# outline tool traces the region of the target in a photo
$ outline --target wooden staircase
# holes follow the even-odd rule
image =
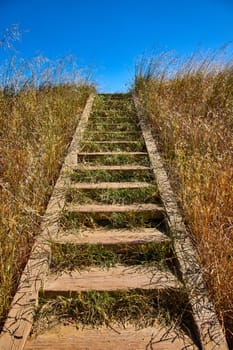
[[[154,295],[150,308],[154,316],[147,320],[148,315],[140,309],[140,318],[131,311],[123,322],[105,313],[105,321],[95,325],[88,321],[83,324],[68,313],[62,317],[57,317],[53,327],[46,327],[39,333],[35,322],[31,336],[19,347],[16,334],[15,345],[0,349],[51,350],[139,350],[154,349],[158,350],[205,349],[227,349],[225,340],[216,345],[204,346],[190,311],[191,307],[188,301],[184,308],[185,285],[179,270],[179,263],[173,249],[173,238],[170,234],[166,209],[159,193],[132,99],[127,96],[109,95],[96,97],[89,117],[86,121],[85,129],[81,144],[77,143],[76,155],[73,145],[61,178],[55,189],[62,198],[57,207],[49,212],[55,215],[55,223],[43,229],[43,239],[50,248],[53,262],[54,245],[58,250],[69,244],[73,250],[91,247],[113,252],[118,262],[96,263],[83,267],[78,264],[69,269],[69,257],[66,256],[67,268],[63,270],[49,269],[39,294],[45,304],[47,300],[56,300],[60,297],[76,300],[77,295],[85,297],[86,292],[106,293],[114,299],[117,292],[130,297],[131,293],[142,295]],[[155,261],[142,255],[133,263],[127,262],[124,255],[134,249],[143,250],[151,246],[162,253]],[[166,320],[165,312],[169,314],[171,324],[161,323],[161,319]],[[160,302],[167,306],[160,311]],[[56,315],[56,302],[54,302],[54,315]],[[176,312],[173,316],[173,306]]]

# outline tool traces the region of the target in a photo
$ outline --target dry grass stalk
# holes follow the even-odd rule
[[[80,114],[90,93],[93,88],[86,81],[76,83],[77,74],[72,71],[72,80],[67,78],[65,82],[61,79],[59,84],[58,77],[48,80],[50,73],[55,71],[55,65],[52,71],[46,66],[46,70],[40,70],[40,74],[35,75],[36,68],[33,66],[30,74],[22,75],[22,69],[18,67],[18,77],[15,70],[9,73],[8,79],[3,79],[6,75],[2,74],[2,87],[0,87],[0,214],[0,255],[1,259],[0,270],[0,326],[4,320],[13,294],[16,288],[35,236],[40,230],[40,219],[43,214],[64,156],[74,131]]]
[[[233,323],[233,183],[233,141],[232,137],[233,125],[233,67],[229,56],[224,56],[220,50],[217,54],[207,54],[204,58],[199,55],[194,55],[192,59],[180,64],[170,55],[153,56],[148,62],[144,60],[137,71],[135,81],[135,91],[139,95],[150,118],[169,172],[180,204],[184,212],[187,224],[195,240],[208,286],[220,318],[225,324],[228,334],[232,335]]]

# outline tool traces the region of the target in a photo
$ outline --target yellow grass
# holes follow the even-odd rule
[[[152,123],[154,132],[158,140],[163,157],[179,202],[184,214],[187,225],[196,242],[200,260],[210,292],[215,304],[220,320],[224,323],[230,338],[233,332],[233,136],[233,67],[228,56],[223,56],[221,51],[213,55],[209,54],[202,58],[196,55],[190,60],[180,63],[169,54],[155,56],[141,62],[135,78],[135,92],[140,96]]]
[[[92,88],[85,83],[76,85],[71,84],[49,85],[39,88],[27,86],[22,88],[16,92],[9,88],[0,90],[0,212],[0,324],[2,323],[8,310],[11,299],[28,256],[34,238],[40,230],[40,220],[51,192],[64,156],[81,113]]]

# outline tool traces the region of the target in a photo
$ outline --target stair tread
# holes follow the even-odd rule
[[[111,182],[91,183],[86,183],[82,182],[84,183],[78,183],[72,184],[69,186],[69,190],[70,188],[73,189],[81,190],[98,189],[129,189],[146,188],[153,187],[154,185],[150,183],[144,182]]]
[[[141,132],[138,130],[133,131],[129,131],[125,130],[127,131],[110,131],[112,132],[104,131],[91,131],[88,133],[95,134],[120,134],[118,133],[123,134],[140,134],[141,136]]]
[[[169,331],[167,327],[162,327],[158,324],[153,325],[153,327],[148,327],[141,329],[137,329],[132,325],[128,325],[124,328],[114,324],[112,328],[104,326],[98,327],[98,329],[91,327],[87,327],[78,329],[75,325],[66,326],[62,325],[57,326],[49,330],[43,334],[28,340],[24,349],[29,350],[96,350],[143,350],[147,349],[166,350],[180,350],[184,349],[197,350],[197,348],[188,336],[180,332],[180,336],[177,335],[177,332]]]
[[[115,151],[110,151],[108,152],[80,152],[79,151],[78,156],[103,156],[120,155],[124,155],[141,156],[146,156],[149,154],[146,152],[129,152],[119,151],[113,152]]]
[[[139,170],[151,170],[151,168],[150,167],[135,165],[99,165],[95,166],[87,165],[80,164],[75,166],[75,169],[80,170],[110,170],[119,171],[123,170],[127,171],[130,170],[134,171]]]
[[[92,127],[98,126],[96,127],[100,126],[104,126],[102,127],[109,126],[119,126],[123,124],[123,126],[133,126],[133,127],[137,126],[137,123],[133,122],[133,121],[131,122],[126,119],[127,120],[122,121],[112,122],[104,122],[102,121],[97,123],[96,120],[93,124],[90,120],[90,125],[88,125]]]
[[[66,206],[66,209],[73,211],[82,213],[82,212],[86,213],[87,212],[91,213],[96,212],[104,213],[119,212],[133,212],[152,211],[164,213],[164,208],[156,204],[150,204],[152,203],[146,204],[142,203],[142,204],[120,205],[112,205],[106,204],[108,205],[89,204],[85,204],[83,205],[71,203]]]
[[[179,288],[179,283],[176,277],[171,273],[167,271],[165,272],[159,270],[155,267],[148,268],[136,266],[126,267],[127,266],[118,265],[118,266],[107,268],[99,268],[93,267],[87,270],[63,272],[60,274],[51,274],[45,282],[44,289],[45,294],[48,293],[57,293],[72,292],[93,290],[100,291],[128,290],[135,289],[144,289],[142,290],[156,289]]]
[[[89,143],[104,144],[137,144],[139,142],[141,141],[135,140],[127,140],[129,141],[125,140],[121,141],[123,140],[116,141],[118,140],[111,140],[109,141],[85,141],[83,142],[84,144]]]
[[[74,230],[69,230],[61,231],[55,236],[50,236],[50,239],[54,242],[63,244],[67,243],[80,244],[96,244],[109,245],[124,244],[129,245],[151,243],[149,242],[158,243],[169,242],[170,238],[162,232],[155,228],[142,228],[140,229],[131,230],[123,229],[106,229],[84,230],[80,231]]]

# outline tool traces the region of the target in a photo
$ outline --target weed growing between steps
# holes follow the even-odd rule
[[[132,245],[120,245],[104,246],[99,244],[91,245],[62,244],[52,243],[52,252],[51,269],[55,272],[66,270],[70,271],[78,269],[81,269],[92,266],[105,267],[111,267],[117,265],[123,265],[128,266],[132,265],[145,266],[156,266],[163,270],[168,269],[168,264],[172,265],[172,249],[170,241],[159,244],[157,243],[152,243]]]
[[[136,131],[130,132],[131,131],[121,132],[122,131],[116,132],[117,131],[106,133],[108,132],[90,132],[88,130],[85,134],[85,140],[92,141],[128,141],[135,140],[143,142],[143,139],[141,133]]]
[[[132,100],[132,98],[121,100],[123,99],[116,100],[110,99],[100,95],[95,99],[94,105],[94,109],[91,115],[91,118],[99,117],[104,118],[109,118],[128,117],[135,118],[136,121],[138,119],[136,115],[134,106]]]
[[[123,132],[127,131],[131,132],[140,130],[139,129],[139,127],[135,124],[127,122],[115,123],[106,123],[101,122],[97,123],[94,123],[89,120],[89,125],[88,130],[90,131],[94,130],[92,131],[111,132],[112,130],[117,131],[123,131]]]
[[[43,297],[43,293],[41,293],[39,305],[35,315],[34,333],[39,333],[60,323],[67,325],[71,323],[76,324],[77,328],[82,328],[86,326],[91,326],[95,328],[105,325],[114,329],[114,325],[118,324],[124,326],[130,323],[138,329],[156,324],[159,322],[162,326],[166,325],[171,327],[172,331],[177,331],[177,336],[181,336],[180,332],[183,330],[189,335],[193,333],[192,326],[192,315],[185,291],[179,290],[170,289],[163,291],[153,291],[134,290],[130,291],[102,292],[90,291],[77,293],[71,297],[58,296],[50,299]]]
[[[66,201],[70,203],[72,202],[76,202],[80,204],[96,204],[100,203],[107,204],[121,204],[146,203],[158,203],[159,196],[157,188],[158,187],[154,186],[150,188],[123,189],[100,189],[84,190],[68,189],[66,193]]]
[[[117,125],[124,124],[128,124],[129,127],[131,125],[139,128],[139,121],[135,115],[133,116],[120,116],[112,118],[111,117],[107,117],[103,118],[104,117],[93,116],[93,114],[91,114],[91,115],[88,120],[89,120],[90,125],[98,125],[100,124],[105,126],[109,125],[114,125],[119,124]]]
[[[89,183],[108,182],[134,182],[141,181],[150,182],[154,180],[153,172],[149,169],[137,170],[127,170],[129,171],[121,170],[114,171],[104,170],[86,170],[74,169],[70,176],[72,182],[85,182]]]
[[[118,152],[122,151],[129,152],[145,152],[146,148],[144,142],[140,141],[134,141],[130,143],[131,142],[119,143],[95,143],[95,141],[92,141],[83,143],[81,148],[81,152],[108,152],[113,151]]]
[[[150,167],[150,162],[148,156],[140,155],[139,156],[119,154],[120,155],[116,155],[96,156],[78,156],[78,162],[81,163],[89,165],[117,165],[121,166],[128,165],[137,165]]]
[[[64,210],[61,216],[60,220],[60,224],[63,229],[67,229],[84,228],[84,227],[91,228],[97,228],[103,226],[110,228],[127,228],[144,227],[148,228],[153,227],[157,227],[162,224],[166,220],[162,212],[159,219],[153,212],[128,212],[124,213],[113,212],[108,214],[104,213],[78,213]]]
[[[123,123],[129,123],[132,125],[133,125],[137,126],[139,122],[136,116],[120,116],[120,115],[112,117],[104,117],[98,116],[91,114],[91,115],[88,120],[91,125],[100,124],[107,124],[111,125]]]

